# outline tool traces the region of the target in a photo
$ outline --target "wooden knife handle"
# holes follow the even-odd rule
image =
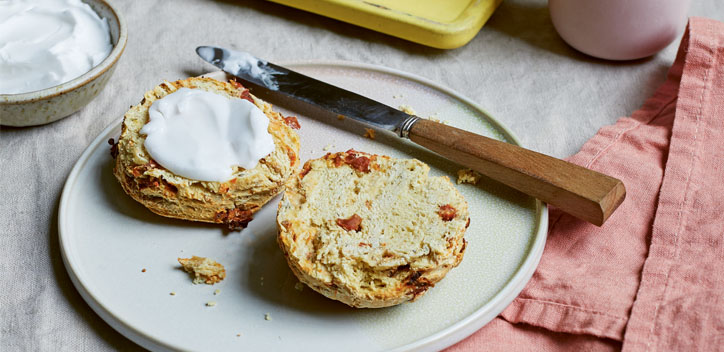
[[[617,179],[571,163],[513,145],[429,120],[420,119],[410,127],[408,136],[412,141],[462,165],[470,168],[492,179],[553,205],[570,214],[600,227],[624,200],[626,191],[623,183]]]

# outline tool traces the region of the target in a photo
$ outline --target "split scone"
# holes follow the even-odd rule
[[[115,160],[114,173],[126,193],[155,213],[163,216],[189,220],[225,224],[231,229],[243,228],[252,219],[252,215],[264,204],[283,190],[285,183],[298,169],[299,137],[288,125],[298,126],[295,118],[286,118],[272,110],[271,105],[251,95],[247,89],[235,82],[223,82],[208,78],[191,78],[174,82],[164,82],[145,94],[141,102],[129,110],[124,117],[121,136],[111,150]],[[232,178],[225,182],[195,180],[175,174],[154,161],[144,146],[146,136],[139,132],[149,121],[149,109],[154,102],[176,91],[182,88],[199,89],[233,99],[245,99],[257,106],[269,120],[267,132],[271,135],[274,145],[273,151],[261,159],[254,168],[246,169],[238,166],[233,169]]]
[[[447,177],[428,177],[429,166],[415,159],[397,159],[350,150],[343,153],[328,154],[324,157],[306,162],[300,173],[291,179],[279,206],[277,220],[279,230],[278,241],[292,270],[298,279],[323,295],[355,307],[386,307],[417,299],[462,261],[466,243],[463,237],[469,223],[468,204]]]

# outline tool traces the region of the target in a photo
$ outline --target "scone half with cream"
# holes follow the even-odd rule
[[[469,224],[468,204],[447,177],[430,177],[428,165],[414,159],[397,159],[350,150],[342,153],[328,154],[322,158],[306,162],[300,173],[292,178],[279,205],[277,221],[279,231],[278,240],[290,267],[299,280],[321,294],[354,307],[386,307],[417,299],[440,280],[462,260],[466,244],[464,233]]]
[[[231,229],[243,228],[263,205],[283,190],[285,183],[298,169],[299,138],[289,125],[298,126],[296,119],[284,117],[273,110],[271,105],[251,95],[247,89],[234,81],[224,82],[208,78],[191,78],[172,82],[165,82],[145,93],[144,98],[124,115],[121,137],[111,150],[115,159],[114,174],[126,193],[155,213],[167,217],[196,221],[226,224]]]

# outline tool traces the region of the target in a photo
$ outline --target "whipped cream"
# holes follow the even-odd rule
[[[78,0],[0,0],[0,94],[19,94],[48,88],[67,82],[89,71],[107,57],[112,49],[109,27],[107,19],[102,19],[86,4]]]
[[[171,172],[184,177],[201,181],[213,181],[222,182],[231,179],[236,165],[246,169],[254,168],[260,159],[271,153],[275,148],[273,139],[268,130],[269,120],[261,110],[247,100],[235,99],[197,89],[180,88],[180,89],[154,102],[149,109],[150,121],[141,129],[140,133],[146,135],[144,146],[153,159]]]

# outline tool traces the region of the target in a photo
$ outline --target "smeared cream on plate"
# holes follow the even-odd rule
[[[229,73],[236,74],[243,72],[255,79],[262,82],[269,90],[278,90],[279,86],[273,76],[277,72],[270,68],[261,68],[262,65],[267,65],[267,62],[259,59],[245,52],[240,52],[228,50],[224,50],[223,65],[222,70]],[[198,55],[208,62],[217,64],[218,60],[214,60],[215,54],[213,47],[199,47],[197,50]]]

